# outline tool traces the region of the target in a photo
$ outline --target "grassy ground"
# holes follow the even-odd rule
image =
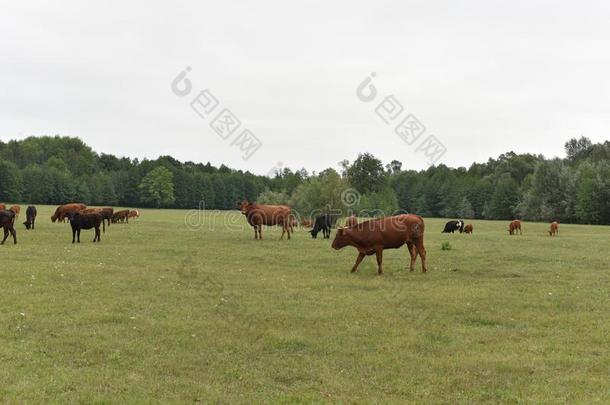
[[[279,241],[280,230],[264,229],[264,241],[255,241],[238,213],[198,214],[175,210],[143,210],[143,217],[126,225],[112,225],[95,245],[92,231],[83,232],[81,245],[72,245],[69,225],[50,223],[51,207],[39,207],[38,229],[29,232],[20,224],[18,228],[19,245],[0,245],[0,401],[5,402],[211,402],[234,403],[286,402],[565,403],[610,403],[610,272],[610,227],[561,225],[559,237],[549,238],[546,224],[523,223],[523,236],[508,236],[507,222],[474,221],[474,235],[441,235],[443,220],[426,219],[426,245],[429,257],[429,273],[409,273],[407,248],[385,252],[385,276],[377,277],[374,257],[367,257],[356,275],[348,273],[357,253],[351,248],[333,252],[329,240],[313,240],[301,229],[291,241]],[[444,241],[449,241],[452,250],[440,250]]]

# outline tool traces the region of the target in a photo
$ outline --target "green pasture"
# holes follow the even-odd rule
[[[350,247],[335,252],[324,238],[312,240],[306,230],[297,229],[292,240],[279,240],[280,228],[264,228],[262,241],[256,241],[239,212],[142,210],[142,217],[127,224],[111,224],[99,243],[92,243],[93,231],[83,231],[80,244],[71,244],[70,225],[50,222],[53,207],[39,206],[36,231],[24,230],[25,206],[18,224],[18,245],[9,240],[0,249],[0,402],[19,403],[75,402],[86,403],[322,403],[610,403],[610,227],[561,224],[558,238],[548,237],[548,224],[524,222],[522,236],[508,236],[508,221],[466,221],[474,224],[474,234],[441,234],[444,219],[426,219],[425,243],[430,271],[422,275],[419,259],[414,272],[408,272],[409,256],[406,248],[384,251],[384,276],[377,276],[374,256],[365,258],[358,273],[349,274],[357,253]]]

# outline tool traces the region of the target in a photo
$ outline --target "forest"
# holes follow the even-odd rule
[[[506,220],[515,218],[537,221],[557,220],[564,223],[610,224],[610,142],[595,144],[585,137],[571,139],[565,143],[565,157],[549,159],[541,155],[505,153],[484,163],[474,163],[467,167],[450,168],[442,164],[418,171],[402,167],[402,163],[394,160],[386,164],[368,153],[362,153],[352,162],[345,160],[339,163],[340,171],[330,168],[318,173],[284,168],[272,177],[257,175],[225,166],[215,167],[208,163],[181,162],[169,156],[161,156],[154,160],[141,160],[95,152],[79,138],[55,136],[44,136],[0,142],[0,202],[19,202],[25,204],[60,204],[74,201],[93,205],[174,208],[236,209],[238,202],[245,198],[251,201],[289,204],[303,217],[317,211],[333,209],[365,216],[389,215],[396,212],[416,213],[425,217],[496,219]]]

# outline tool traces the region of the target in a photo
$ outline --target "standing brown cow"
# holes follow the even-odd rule
[[[129,211],[129,218],[139,218],[140,214],[139,210],[135,209]]]
[[[277,225],[282,226],[282,234],[279,240],[283,239],[285,232],[290,240],[291,228],[290,221],[292,216],[290,207],[283,205],[264,205],[255,203],[251,203],[244,199],[240,204],[240,209],[243,215],[245,215],[249,224],[254,227],[255,239],[262,239],[262,225]]]
[[[109,207],[105,207],[103,208],[88,208],[78,211],[82,214],[87,214],[96,213],[102,216],[102,220],[110,226],[110,225],[114,212],[113,208]],[[103,231],[105,234],[105,226]]]
[[[411,258],[410,265],[410,271],[414,271],[414,267],[418,252],[422,262],[422,272],[427,272],[426,257],[426,251],[424,245],[424,221],[422,217],[411,214],[402,214],[400,215],[366,221],[350,228],[344,227],[337,230],[336,236],[332,244],[333,249],[338,250],[346,246],[354,246],[359,253],[351,272],[355,272],[366,255],[376,254],[379,275],[383,274],[382,267],[382,257],[384,249],[400,248],[403,244],[407,244]]]
[[[513,220],[509,225],[509,233],[510,235],[517,234],[517,230],[519,233],[520,234],[522,234],[521,227],[521,221],[517,220]]]
[[[16,220],[19,216],[20,212],[20,206],[18,205],[14,205],[9,208],[10,212],[11,210],[15,215]]]
[[[473,225],[471,224],[466,224],[464,228],[464,232],[467,234],[472,234],[473,232]]]
[[[56,221],[62,222],[66,219],[68,214],[77,212],[83,210],[87,208],[85,204],[77,203],[72,203],[58,206],[55,212],[51,217],[53,223]]]
[[[553,221],[550,225],[549,235],[552,236],[558,236],[558,225],[559,225],[557,221]]]

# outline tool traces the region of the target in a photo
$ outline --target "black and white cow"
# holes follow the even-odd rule
[[[464,221],[460,220],[453,220],[455,221],[450,221],[446,223],[444,229],[441,233],[453,233],[456,231],[460,231],[458,232],[462,233],[464,229]]]

